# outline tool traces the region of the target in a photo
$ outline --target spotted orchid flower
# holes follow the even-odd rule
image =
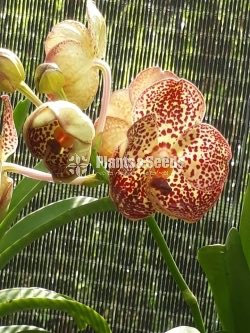
[[[56,24],[48,35],[45,41],[45,51],[46,55],[45,62],[57,64],[64,75],[65,81],[63,88],[69,102],[77,104],[81,109],[86,109],[91,103],[97,91],[99,83],[99,76],[98,67],[106,72],[105,64],[99,59],[104,58],[106,46],[106,29],[105,20],[94,4],[92,0],[87,0],[87,13],[88,27],[79,22],[68,20]],[[53,100],[57,99],[56,95],[52,94],[48,96]]]
[[[231,158],[231,151],[227,142],[220,132],[212,126],[201,122],[205,112],[205,103],[202,94],[191,82],[179,78],[171,72],[163,72],[157,67],[146,70],[139,74],[126,91],[126,97],[130,104],[126,112],[122,108],[111,106],[114,119],[107,117],[107,126],[111,135],[109,142],[106,130],[104,130],[108,147],[117,147],[113,156],[118,160],[123,160],[123,165],[110,166],[110,193],[119,210],[125,217],[135,220],[145,218],[158,211],[174,218],[179,218],[191,223],[196,222],[215,204],[222,190],[228,174],[228,163]],[[131,120],[119,138],[119,131],[111,125],[121,121],[124,113],[130,114]],[[116,134],[112,136],[112,128]],[[115,143],[119,142],[119,148]],[[124,161],[128,162],[125,166]]]
[[[18,140],[13,118],[13,113],[9,98],[7,95],[3,95],[2,98],[4,108],[3,112],[1,133],[0,140],[0,218],[2,218],[6,212],[8,208],[12,196],[13,186],[13,181],[7,174],[3,169],[3,164],[7,159],[11,155],[16,151]]]
[[[23,131],[26,144],[33,156],[42,159],[54,178],[53,180],[70,181],[79,175],[72,171],[79,166],[81,167],[81,172],[85,171],[89,162],[91,151],[92,143],[95,133],[94,126],[90,118],[84,113],[75,104],[65,101],[51,101],[41,105],[28,117],[24,125]]]

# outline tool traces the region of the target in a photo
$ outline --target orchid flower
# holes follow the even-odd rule
[[[69,181],[78,176],[69,166],[81,167],[82,172],[86,169],[90,158],[92,143],[95,133],[94,126],[90,118],[78,108],[75,104],[65,101],[52,101],[43,104],[34,111],[27,119],[24,125],[23,131],[26,144],[32,154],[37,158],[42,159],[54,178],[58,180]]]
[[[2,126],[0,140],[0,218],[2,218],[6,212],[8,208],[12,196],[13,186],[13,181],[7,174],[3,169],[3,164],[7,159],[11,155],[16,151],[18,140],[13,118],[13,113],[11,105],[8,96],[4,95],[2,98],[4,107],[2,119]]]
[[[56,24],[48,35],[45,42],[46,63],[54,63],[58,65],[65,78],[65,82],[63,86],[64,91],[69,101],[76,104],[82,109],[86,109],[92,102],[97,91],[99,83],[99,78],[98,67],[104,72],[104,83],[108,87],[104,89],[107,93],[106,102],[109,98],[110,82],[110,71],[109,67],[105,62],[100,59],[104,57],[106,48],[106,25],[103,17],[91,0],[87,0],[87,13],[88,27],[79,22],[71,20],[67,20]],[[50,94],[50,99],[55,100],[57,96]]]
[[[220,132],[212,126],[201,122],[205,112],[205,103],[202,94],[191,82],[179,78],[171,72],[162,72],[157,66],[141,72],[122,95],[119,103],[112,104],[112,96],[105,128],[103,134],[106,138],[103,142],[103,146],[116,147],[113,158],[135,162],[119,166],[110,166],[110,193],[119,210],[125,217],[135,220],[145,218],[157,212],[161,212],[171,217],[182,219],[187,222],[197,222],[217,201],[222,190],[228,174],[228,165],[231,158],[231,150],[227,142]],[[122,121],[128,122],[120,137],[116,124]],[[128,101],[124,112],[122,98]],[[124,120],[124,113],[127,119],[131,117],[130,121]],[[110,132],[110,140],[107,138]],[[161,163],[167,160],[168,163]]]

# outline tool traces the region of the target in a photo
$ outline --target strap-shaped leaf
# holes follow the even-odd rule
[[[212,290],[220,320],[224,331],[231,333],[244,333],[248,331],[250,326],[250,318],[249,314],[250,302],[250,272],[243,252],[239,233],[235,228],[230,231],[225,245],[217,245],[207,246],[200,249],[198,255],[198,259],[206,275]]]
[[[0,326],[0,333],[39,333],[41,332],[46,333],[50,333],[50,332],[44,329],[33,326],[23,325],[11,325],[9,326]]]
[[[13,288],[0,291],[0,316],[8,315],[20,311],[35,309],[51,309],[65,312],[73,318],[76,324],[79,329],[85,329],[87,325],[93,328],[98,333],[111,333],[110,329],[105,319],[93,309],[68,297],[57,293],[56,292],[40,288]]]
[[[250,268],[250,174],[248,177],[248,186],[246,192],[244,196],[243,208],[241,216],[240,225],[240,234],[243,250],[248,264],[249,270]]]
[[[28,99],[24,99],[26,100],[19,101],[14,110],[14,115],[13,113],[14,119],[14,121],[17,133],[18,135],[22,130],[22,128],[27,116],[29,109],[30,105],[30,101]]]
[[[13,257],[25,247],[49,231],[66,224],[74,220],[87,215],[99,212],[104,212],[116,210],[115,206],[111,199],[107,197],[103,198],[97,200],[93,198],[83,197],[74,197],[53,203],[34,212],[26,216],[7,231],[0,242],[0,269],[4,267],[9,261]]]

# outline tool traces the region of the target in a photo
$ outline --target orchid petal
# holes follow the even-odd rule
[[[81,108],[86,108],[90,105],[94,98],[98,89],[99,81],[98,69],[91,68],[92,64],[92,59],[90,54],[88,54],[87,49],[83,47],[80,43],[72,40],[68,40],[60,43],[50,50],[46,58],[46,62],[53,62],[57,64],[60,68],[65,78],[65,84],[63,87],[67,97],[73,103],[77,104]],[[52,95],[52,99],[54,99]]]
[[[193,186],[204,191],[206,190],[210,191],[211,189],[215,190],[223,186],[228,174],[228,162],[231,158],[231,151],[230,147],[225,139],[217,129],[210,125],[202,123],[202,124],[187,131],[183,138],[178,140],[175,146],[176,151],[179,151],[183,158],[184,165],[183,167],[183,171],[186,178]]]
[[[129,97],[128,89],[121,89],[113,92],[110,99],[107,112],[107,116],[104,129],[102,133],[102,141],[101,146],[98,150],[98,153],[102,156],[112,157],[118,146],[124,142],[127,138],[127,131],[132,124],[132,106]],[[99,119],[97,119],[95,126],[96,128],[98,123]]]
[[[95,55],[98,58],[102,58],[105,56],[106,46],[107,37],[106,36],[106,26],[105,21],[102,15],[96,7],[93,1],[91,0],[87,0],[87,12],[88,28],[90,32],[94,49]]]
[[[12,154],[15,152],[18,144],[18,138],[14,122],[13,115],[13,110],[11,105],[10,100],[8,95],[3,95],[2,97],[4,108],[3,117],[3,121],[1,139],[2,152],[1,155],[1,160],[4,161]]]
[[[76,21],[70,20],[66,20],[57,24],[53,27],[51,31],[48,35],[45,41],[45,51],[46,55],[57,45],[67,40],[74,40],[74,41],[82,43],[88,50],[90,52],[92,44],[90,34],[87,28],[81,23]],[[94,50],[92,50],[92,52],[91,57],[94,58]]]
[[[115,91],[111,93],[107,114],[108,116],[117,118],[121,119],[126,122],[131,126],[132,124],[132,105],[129,97],[129,93],[128,89],[121,89]]]
[[[114,154],[118,146],[119,146],[124,142],[126,142],[127,138],[127,132],[129,128],[129,124],[123,120],[121,119],[108,116],[106,119],[104,131],[102,132],[101,137],[102,137],[101,146],[98,150],[99,155],[103,156],[112,157]],[[95,124],[96,127],[98,123],[98,119]]]
[[[209,191],[203,191],[194,187],[186,178],[181,168],[175,167],[168,179],[162,178],[160,183],[156,184],[152,179],[147,188],[147,194],[155,208],[157,210],[173,218],[181,219],[187,222],[192,223],[199,221],[206,212],[214,205],[222,191],[222,188],[212,189]],[[172,191],[163,191],[166,187],[166,182]]]
[[[141,219],[151,215],[155,211],[150,201],[147,196],[146,189],[148,180],[152,166],[146,163],[144,164],[145,159],[157,144],[157,132],[155,117],[154,115],[148,115],[137,121],[128,131],[127,147],[120,147],[117,154],[114,159],[114,163],[118,161],[126,165],[118,166],[110,166],[110,193],[113,200],[116,204],[120,212],[126,217],[130,219]]]
[[[3,218],[8,209],[10,201],[12,196],[13,188],[13,180],[5,174],[1,174],[0,177],[0,219]]]
[[[159,129],[159,144],[165,144],[167,150],[170,155],[171,150],[175,141],[179,137],[189,129],[201,123],[205,110],[205,104],[203,96],[197,88],[191,83],[185,80],[166,79],[157,82],[145,89],[136,102],[133,112],[135,121],[148,114],[155,114],[157,118],[157,122]]]
[[[147,181],[147,176],[143,167],[135,167],[130,170],[127,168],[122,168],[112,169],[110,172],[110,194],[112,199],[117,206],[119,211],[127,218],[132,220],[136,220],[145,218],[153,214],[155,210],[153,206],[147,196],[145,189],[145,185]]]
[[[170,71],[164,71],[159,67],[150,67],[140,72],[136,77],[131,83],[129,87],[129,93],[132,104],[134,104],[143,91],[154,83],[163,79],[173,79],[177,80],[179,79],[177,75]]]

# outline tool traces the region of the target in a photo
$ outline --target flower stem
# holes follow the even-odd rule
[[[23,80],[19,85],[17,89],[25,96],[36,106],[38,107],[38,106],[42,105],[42,101],[40,100],[32,90]]]
[[[108,172],[102,164],[97,153],[96,149],[92,148],[91,156],[90,158],[90,162],[98,178],[102,180],[104,184],[105,183],[108,184],[109,182],[109,176]]]
[[[157,223],[155,219],[152,216],[145,219],[148,226],[154,239],[157,244],[160,251],[177,285],[180,290],[185,301],[189,307],[192,313],[196,327],[201,333],[205,333],[204,322],[202,318],[201,313],[197,299],[188,286],[176,264],[173,258],[169,248]]]
[[[52,182],[56,182],[53,178],[51,174],[49,173],[22,166],[17,164],[4,162],[2,165],[2,172],[10,172],[20,174],[27,177],[38,180],[43,181]],[[104,182],[97,175],[93,174],[92,175],[82,176],[83,177],[79,177],[66,184],[75,185],[82,185],[90,187],[95,187],[100,185]]]
[[[61,90],[56,93],[59,98],[59,99],[63,100],[68,101],[67,97],[63,88],[61,88]]]
[[[96,59],[94,62],[94,66],[98,67],[102,72],[103,76],[103,90],[100,115],[96,129],[96,134],[103,132],[105,125],[107,115],[107,111],[110,98],[111,88],[111,72],[109,64],[102,60]]]

